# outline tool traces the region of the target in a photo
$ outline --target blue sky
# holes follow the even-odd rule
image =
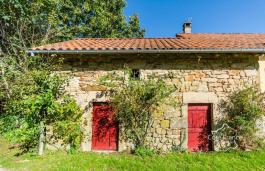
[[[174,37],[176,33],[182,32],[182,24],[187,18],[191,17],[193,26],[192,31],[194,33],[265,33],[265,0],[127,0],[127,7],[124,13],[128,16],[135,13],[139,15],[142,27],[146,29],[146,37]]]

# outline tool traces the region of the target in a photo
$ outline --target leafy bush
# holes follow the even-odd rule
[[[109,88],[110,103],[115,111],[115,115],[121,126],[125,132],[125,137],[133,142],[133,144],[137,147],[145,146],[146,140],[146,136],[152,122],[152,112],[168,99],[169,99],[171,94],[175,91],[175,88],[167,85],[162,79],[158,78],[141,79],[132,77],[128,77],[133,75],[131,70],[125,70],[122,74],[118,73],[114,73],[110,74],[105,77],[101,78],[101,83]]]
[[[49,42],[55,42],[72,39],[78,37],[114,37],[143,37],[145,32],[140,26],[140,22],[137,15],[133,15],[129,17],[128,22],[123,12],[126,5],[125,0],[102,1],[102,0],[85,1],[43,0],[42,1],[34,0],[27,3],[29,1],[19,0],[1,0],[0,6],[1,10],[0,15],[1,20],[0,24],[1,42],[0,47],[4,52],[13,49],[19,49],[18,46],[25,46],[29,47],[33,44],[41,44]]]
[[[136,148],[133,152],[135,155],[145,157],[146,156],[150,156],[150,157],[156,154],[154,150],[143,146],[140,146]]]
[[[222,111],[227,115],[221,120],[220,125],[227,124],[230,129],[229,131],[223,131],[223,133],[232,142],[230,144],[234,146],[238,146],[238,148],[243,149],[256,148],[262,146],[262,138],[256,135],[259,130],[258,121],[262,120],[265,115],[264,106],[264,93],[261,93],[259,89],[255,87],[249,87],[235,92],[230,95],[227,101],[223,101],[221,105],[220,104]]]
[[[11,0],[1,0],[0,6],[1,8],[0,16],[1,20],[0,25],[1,40],[0,47],[0,134],[6,136],[14,142],[23,144],[23,149],[27,151],[29,149],[36,146],[41,133],[45,137],[47,125],[53,125],[56,136],[73,145],[80,141],[80,123],[79,121],[81,113],[73,99],[71,101],[61,90],[66,82],[65,78],[53,72],[52,65],[47,64],[46,60],[51,59],[46,56],[40,60],[29,56],[27,51],[34,46],[54,42],[71,39],[77,37],[143,37],[145,31],[141,29],[139,19],[137,15],[130,16],[128,23],[123,13],[126,4],[124,0],[106,1],[99,0],[91,1],[57,1],[49,0],[37,1]],[[114,25],[109,23],[115,23]]]
[[[46,61],[41,58],[35,57],[37,58],[32,58],[28,65],[28,70],[22,73],[15,75],[15,77],[9,85],[10,96],[6,102],[3,111],[0,116],[0,133],[15,143],[19,143],[22,151],[26,152],[35,147],[39,144],[39,150],[44,148],[45,144],[48,140],[46,135],[48,126],[54,126],[53,134],[55,139],[61,139],[63,142],[75,147],[81,136],[80,121],[82,112],[79,108],[75,101],[64,92],[63,89],[67,81],[67,78],[52,71],[55,68],[51,68],[51,63]],[[40,144],[44,144],[41,147]]]

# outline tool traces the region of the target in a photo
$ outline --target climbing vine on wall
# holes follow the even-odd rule
[[[259,89],[254,86],[252,87],[248,87],[242,90],[235,91],[229,96],[227,100],[223,101],[220,105],[221,110],[226,116],[220,120],[220,125],[226,125],[229,129],[222,132],[223,136],[230,141],[230,145],[240,149],[253,149],[259,147],[263,145],[263,141],[262,137],[258,136],[258,132],[261,131],[259,122],[263,119],[265,115],[264,107],[264,93],[261,93]]]
[[[177,89],[173,86],[168,86],[162,79],[153,77],[143,79],[133,77],[133,74],[131,70],[125,69],[122,74],[112,73],[106,76],[101,78],[101,84],[107,86],[110,98],[110,103],[113,107],[115,111],[116,117],[123,129],[124,129],[126,138],[132,141],[136,147],[145,146],[146,144],[146,137],[149,129],[152,122],[152,112],[168,99],[171,98],[171,94]]]

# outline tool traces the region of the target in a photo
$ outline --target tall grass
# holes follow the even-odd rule
[[[82,152],[74,154],[67,154],[66,152],[60,151],[53,152],[49,151],[42,157],[38,156],[33,153],[29,153],[21,156],[15,156],[17,150],[7,150],[7,144],[1,141],[0,146],[0,167],[17,170],[30,170],[35,171],[39,170],[52,171],[72,171],[105,170],[109,170],[113,171],[118,170],[133,170],[137,171],[148,170],[156,170],[160,171],[167,170],[219,170],[232,171],[236,170],[238,171],[265,170],[265,150],[246,152],[222,152],[200,153],[173,153],[165,155],[155,155],[151,157],[143,157],[126,154],[108,154],[88,153]]]

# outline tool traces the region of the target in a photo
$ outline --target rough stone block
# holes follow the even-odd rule
[[[240,75],[240,70],[230,70],[229,73],[229,75],[236,76]]]
[[[153,117],[156,118],[160,118],[164,115],[163,111],[159,111],[157,110],[153,112]]]
[[[214,88],[215,91],[220,92],[224,91],[222,87],[221,87]]]
[[[157,134],[161,134],[162,132],[162,128],[156,128],[156,132]]]
[[[245,72],[244,71],[240,71],[240,75],[241,77],[245,77]]]
[[[217,82],[218,79],[216,78],[203,78],[202,81],[209,82]]]
[[[208,92],[209,90],[207,84],[199,84],[198,87],[197,91],[198,90],[200,92]]]
[[[230,77],[227,75],[218,75],[217,78],[220,79],[226,79]]]
[[[162,120],[160,123],[162,128],[169,128],[170,124],[170,121],[168,120]]]
[[[174,109],[174,107],[169,106],[167,107],[166,108],[166,109],[164,113],[164,118],[167,119],[171,118],[175,116],[176,116],[176,109]]]
[[[192,82],[194,78],[194,76],[192,75],[187,75],[189,76],[185,76],[185,81]]]
[[[107,88],[105,86],[97,85],[81,85],[81,90],[84,91],[105,91]]]
[[[257,74],[257,70],[245,70],[245,73],[247,77],[256,76]]]
[[[211,92],[206,93],[205,91],[205,93],[199,92],[187,92],[183,93],[183,103],[214,103],[218,101],[218,99],[215,93]]]
[[[172,119],[171,120],[170,128],[178,128],[179,127],[179,123],[180,121],[176,118]]]

